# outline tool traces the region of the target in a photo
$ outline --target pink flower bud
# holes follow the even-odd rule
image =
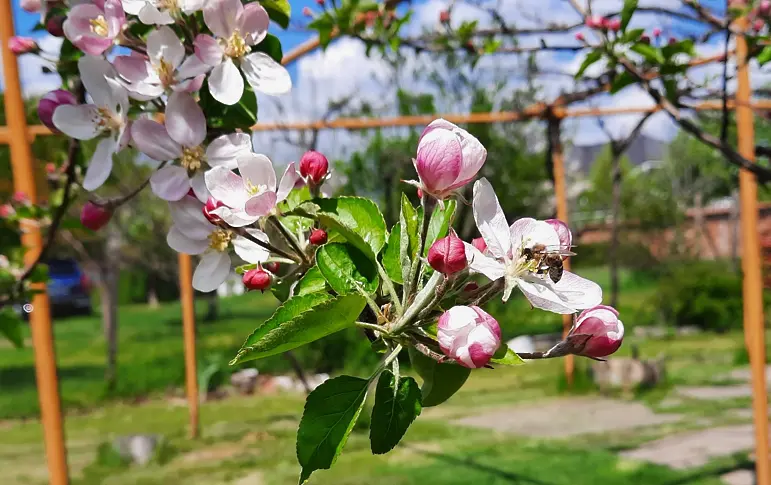
[[[211,223],[216,225],[221,222],[221,218],[215,214],[211,212],[220,207],[225,206],[222,202],[213,198],[214,197],[209,197],[209,198],[203,207],[202,206],[202,211],[207,220]],[[192,195],[195,197],[195,194]]]
[[[758,19],[753,22],[753,28],[756,32],[760,32],[762,30],[765,25],[765,21],[761,19]]]
[[[97,205],[90,201],[83,206],[81,213],[81,222],[83,226],[91,230],[96,231],[100,229],[108,223],[112,216],[112,212],[104,207]]]
[[[443,353],[456,361],[461,365],[468,368],[478,368],[483,367],[488,363],[500,346],[501,342],[501,331],[498,323],[493,317],[477,306],[455,306],[441,315],[438,321],[437,330],[437,339]]]
[[[59,89],[47,93],[40,101],[38,107],[38,117],[43,124],[57,134],[59,131],[55,126],[52,120],[55,111],[59,106],[66,105],[73,105],[77,104],[77,100],[73,94],[66,90]]]
[[[463,242],[453,231],[446,237],[435,241],[429,250],[427,258],[430,266],[435,270],[447,276],[454,274],[466,268],[468,263],[465,252],[465,247]]]
[[[9,39],[9,48],[13,54],[18,55],[37,52],[39,51],[39,47],[33,39],[25,37],[14,36]]]
[[[12,196],[12,200],[17,203],[20,204],[25,204],[29,203],[29,199],[26,193],[21,191],[16,191]]]
[[[269,262],[263,264],[264,268],[270,272],[274,274],[277,274],[280,268],[280,263],[278,262]]]
[[[549,219],[545,221],[548,224],[554,229],[558,236],[560,241],[560,245],[562,249],[569,249],[572,245],[572,234],[568,225],[562,221],[557,219]]]
[[[309,240],[310,244],[315,245],[322,245],[326,243],[328,239],[327,233],[322,229],[314,229],[309,236]]]
[[[325,4],[325,0],[316,0],[316,3],[320,6],[324,6]]]
[[[450,21],[450,12],[446,10],[442,10],[439,14],[439,22],[443,24],[449,23]]]
[[[653,32],[653,36],[658,38],[659,37],[660,37],[662,33],[662,29],[660,28],[654,28]]]
[[[443,199],[452,195],[453,191],[470,182],[481,168],[486,159],[487,152],[480,142],[468,132],[445,120],[439,119],[430,123],[421,135],[414,165],[419,177],[422,190],[437,198]]]
[[[589,28],[595,29],[599,29],[604,27],[605,21],[604,17],[597,15],[593,15],[595,16],[588,17],[585,22],[585,25]]]
[[[624,332],[624,325],[619,319],[617,310],[609,306],[600,305],[583,311],[578,317],[574,328],[570,335],[591,335],[579,355],[597,358],[605,357],[617,351],[622,343]]]
[[[45,169],[48,174],[53,174],[56,172],[57,168],[55,164],[51,162],[50,162],[45,165]]]
[[[245,287],[250,290],[259,290],[263,292],[271,286],[273,277],[270,273],[259,267],[245,272],[242,280]]]
[[[647,35],[642,35],[640,38],[640,42],[641,42],[644,44],[650,44],[651,42],[651,40],[649,36]]]
[[[478,250],[483,253],[487,250],[487,245],[485,241],[482,237],[478,237],[480,238],[474,238],[471,243],[473,247],[474,247]]]
[[[15,213],[15,209],[10,205],[12,204],[2,204],[4,205],[0,205],[0,218],[6,218],[11,216]]]
[[[42,0],[21,0],[20,3],[21,8],[27,12],[32,13],[36,13],[41,11],[42,5]]]
[[[678,42],[677,38],[673,37],[670,37],[668,41],[669,46],[670,45],[674,44]]]
[[[584,42],[585,40],[585,35],[581,32],[577,32],[575,35],[575,39],[580,42]]]
[[[771,1],[767,0],[762,0],[759,5],[758,10],[761,15],[768,15],[771,11]]]
[[[620,31],[621,27],[621,20],[619,19],[608,19],[605,25],[608,29],[614,32],[616,32]]]
[[[320,184],[328,173],[329,165],[328,159],[322,154],[316,151],[310,150],[303,155],[300,162],[300,172],[301,176],[309,180],[316,185]]]
[[[302,14],[307,17],[312,17],[313,15],[313,14],[310,8],[306,6],[302,10]]]
[[[62,15],[54,15],[47,20],[45,25],[46,31],[50,34],[55,37],[64,37],[64,32],[63,27],[66,17]]]
[[[418,198],[422,199],[423,195],[423,193],[422,189],[418,188],[416,194]]]

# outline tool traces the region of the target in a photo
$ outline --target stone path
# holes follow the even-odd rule
[[[646,461],[679,469],[702,466],[713,458],[752,449],[754,445],[753,429],[752,425],[738,425],[721,427],[672,435],[646,444],[634,450],[622,452],[621,456],[625,458]]]
[[[734,386],[715,386],[693,387],[684,387],[678,388],[676,392],[682,396],[695,399],[710,400],[716,400],[740,398],[752,396],[752,388],[748,385],[738,385]]]
[[[729,373],[728,376],[732,379],[738,380],[742,380],[748,382],[751,380],[751,375],[749,367],[744,368],[736,369]],[[771,386],[771,365],[767,365],[765,373],[767,383]]]
[[[722,481],[727,485],[755,485],[755,479],[754,472],[749,470],[737,470],[721,476]]]
[[[679,421],[680,416],[672,414],[656,414],[643,404],[609,399],[587,398],[566,398],[534,405],[521,405],[454,420],[455,424],[473,427],[491,429],[525,436],[536,437],[561,438],[584,434],[608,432]]]

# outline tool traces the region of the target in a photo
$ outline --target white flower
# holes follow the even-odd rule
[[[237,164],[240,176],[225,167],[215,167],[205,173],[206,186],[213,197],[225,205],[211,212],[220,217],[228,224],[234,227],[241,227],[252,223],[260,217],[271,214],[277,204],[285,199],[300,178],[293,162],[288,165],[278,185],[275,171],[269,158],[264,155],[251,153],[237,158]]]
[[[232,105],[238,102],[243,94],[244,84],[241,71],[249,84],[256,90],[272,96],[287,93],[291,88],[291,79],[286,69],[264,52],[249,53],[251,46],[258,44],[266,37],[270,21],[267,12],[257,1],[244,6],[240,0],[209,0],[204,9],[204,21],[216,37],[200,34],[195,39],[195,51],[199,59],[213,68],[208,80],[210,93],[218,101],[227,105]],[[241,73],[236,65],[240,65]]]
[[[149,25],[164,25],[173,24],[175,21],[174,17],[180,13],[191,14],[199,10],[203,7],[204,0],[123,0],[123,8],[126,13],[138,16],[139,20],[143,23]]]
[[[131,55],[123,56],[117,56],[114,61],[115,68],[121,76],[123,85],[128,89],[131,97],[143,101],[151,100],[160,96],[170,90],[192,92],[197,91],[201,86],[210,67],[200,61],[197,56],[192,55],[185,59],[185,50],[181,41],[170,27],[164,26],[148,34],[147,40],[147,57],[132,51]]]
[[[168,165],[155,172],[150,179],[151,188],[155,194],[167,201],[176,201],[182,199],[192,187],[197,198],[202,202],[206,202],[209,196],[204,179],[204,169],[206,164],[216,166],[222,165],[231,167],[235,165],[235,159],[239,154],[251,153],[251,137],[247,134],[238,134],[224,135],[213,141],[208,148],[204,148],[204,141],[207,133],[204,113],[190,94],[182,92],[174,92],[169,98],[165,115],[165,125],[149,119],[140,119],[132,124],[132,137],[137,148],[150,157],[159,161],[178,160],[180,165]]]
[[[505,278],[503,301],[507,300],[515,286],[519,287],[534,307],[562,314],[572,314],[578,310],[592,307],[601,303],[602,291],[598,284],[565,271],[558,283],[553,283],[547,274],[537,274],[536,262],[524,254],[525,247],[531,249],[538,244],[550,248],[559,249],[561,245],[559,236],[552,226],[544,221],[527,218],[517,220],[509,228],[494,191],[487,179],[483,178],[475,183],[473,193],[473,212],[477,226],[488,248],[485,255],[470,244],[466,244],[466,254],[470,262],[469,267],[493,280]]]
[[[98,144],[89,164],[82,186],[87,190],[92,191],[100,187],[109,177],[112,167],[114,154],[128,144],[129,136],[127,113],[128,109],[128,92],[114,79],[115,73],[110,63],[101,57],[84,56],[78,62],[81,79],[86,90],[93,100],[93,104],[73,105],[61,105],[54,111],[53,122],[56,128],[68,136],[81,140],[88,140],[101,136],[105,136]]]
[[[167,236],[167,244],[177,252],[202,256],[195,270],[192,283],[194,288],[203,292],[214,291],[225,281],[231,270],[231,261],[228,250],[231,245],[238,256],[246,262],[255,264],[265,262],[269,256],[268,250],[244,237],[211,224],[205,217],[202,210],[203,206],[198,200],[192,197],[184,197],[181,201],[169,203],[173,224]],[[261,241],[268,242],[268,237],[264,232],[251,228],[246,230],[251,236]]]

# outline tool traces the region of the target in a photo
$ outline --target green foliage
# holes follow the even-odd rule
[[[244,91],[239,102],[231,106],[220,103],[213,98],[209,90],[208,84],[208,80],[205,80],[199,92],[200,96],[199,104],[205,115],[209,127],[229,132],[238,130],[247,131],[253,126],[257,119],[257,99],[255,94],[249,83],[244,80]]]
[[[420,250],[419,244],[420,234],[420,228],[425,216],[414,208],[406,195],[402,194],[400,217],[399,228],[400,226],[399,243],[399,256],[401,271],[401,276],[400,280],[407,281],[410,275],[412,265]],[[442,217],[438,214],[436,218],[439,222],[434,223],[434,226],[440,226],[434,230],[440,232],[442,228],[442,224],[445,220],[449,223],[450,217]],[[400,228],[404,228],[403,232]]]
[[[585,72],[588,68],[597,62],[602,58],[602,51],[598,49],[592,51],[588,53],[579,68],[575,75],[576,79],[580,78]]]
[[[291,7],[288,0],[261,0],[259,3],[265,8],[271,20],[275,22],[284,29],[288,28],[291,15]],[[276,61],[280,63],[280,59]]]
[[[300,484],[304,483],[315,470],[330,468],[341,452],[363,407],[369,384],[369,380],[347,376],[341,376],[329,380],[320,385],[308,396],[297,436],[297,456],[302,469]]]
[[[424,248],[424,256],[426,256],[430,248],[436,240],[443,238],[447,235],[452,224],[457,204],[456,200],[449,200],[444,202],[444,208],[436,207],[431,215]]]
[[[622,32],[625,32],[630,21],[638,5],[638,0],[624,0],[623,7],[621,13],[621,28]]]
[[[12,343],[16,347],[21,349],[24,345],[24,341],[22,333],[22,329],[23,321],[11,308],[7,307],[0,309],[0,333]]]
[[[274,60],[279,63],[282,63],[283,52],[280,40],[275,35],[268,33],[265,38],[260,43],[256,45],[254,50],[258,52],[263,52],[269,55]]]
[[[318,267],[314,266],[299,280],[295,289],[295,295],[303,295],[312,293],[325,291],[329,288],[327,284],[326,280]]]
[[[380,376],[377,386],[375,402],[371,416],[370,435],[371,449],[374,454],[380,454],[387,453],[397,445],[404,435],[409,427],[421,412],[421,391],[415,380],[410,377],[397,378],[391,371],[384,371]]]
[[[403,284],[402,273],[402,267],[400,259],[401,233],[401,225],[398,223],[392,227],[388,241],[382,252],[382,264],[388,276],[395,282],[399,284]]]
[[[526,363],[519,356],[518,354],[509,348],[507,344],[502,343],[500,348],[496,352],[491,360],[491,364],[506,365],[520,365]]]
[[[378,272],[375,263],[356,247],[349,244],[337,243],[328,243],[318,248],[316,255],[317,267],[332,289],[340,295],[356,292],[371,294],[377,291],[379,284]]]
[[[660,262],[652,254],[648,246],[642,243],[629,240],[622,240],[619,245],[618,252],[618,263],[619,267],[632,269],[643,271],[655,269]],[[572,259],[572,265],[576,268],[589,268],[602,266],[608,263],[610,242],[599,242],[601,243],[582,244],[574,250],[578,255]]]
[[[370,200],[358,197],[340,197],[327,199],[317,199],[313,202],[319,207],[318,217],[323,226],[344,236],[346,240],[366,254],[370,259],[374,260],[387,241],[387,231],[384,219],[376,204]]]
[[[455,394],[463,385],[470,375],[471,369],[452,363],[440,364],[410,347],[409,352],[410,361],[413,368],[423,380],[421,390],[423,407],[432,407],[443,403]]]

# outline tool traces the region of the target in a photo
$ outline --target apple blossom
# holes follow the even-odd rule
[[[564,222],[558,219],[547,219],[545,222],[551,226],[557,234],[560,242],[560,249],[569,250],[572,246],[572,234],[568,225]]]
[[[308,7],[307,6],[302,9],[302,14],[307,17],[312,17],[313,15],[312,10]]]
[[[13,193],[12,198],[13,201],[18,204],[22,204],[26,205],[30,203],[30,200],[26,193],[22,191],[17,191]]]
[[[614,32],[618,32],[621,28],[621,20],[616,18],[615,19],[611,19],[606,22],[606,27],[610,30]]]
[[[210,67],[205,64],[195,55],[188,56],[185,60],[185,47],[171,28],[166,25],[151,32],[147,38],[147,57],[132,51],[131,55],[117,56],[114,61],[115,68],[121,76],[123,84],[129,92],[130,96],[141,101],[157,98],[170,90],[192,92],[199,90]]]
[[[113,155],[127,145],[130,139],[127,120],[128,106],[128,92],[114,78],[115,74],[111,64],[103,58],[92,56],[83,56],[78,62],[82,83],[93,100],[93,104],[71,105],[60,105],[53,114],[53,123],[58,130],[71,137],[81,140],[88,140],[101,136],[105,136],[99,142],[89,164],[82,186],[87,190],[92,191],[100,187],[108,178],[112,169]]]
[[[546,222],[528,218],[519,219],[508,228],[505,216],[490,183],[484,178],[475,182],[473,194],[473,213],[478,228],[487,245],[488,254],[484,254],[470,244],[466,244],[466,254],[472,270],[483,274],[492,280],[505,279],[503,302],[507,301],[514,287],[518,286],[534,307],[562,314],[574,313],[579,309],[589,308],[601,303],[602,291],[597,284],[565,270],[558,283],[552,282],[547,275],[538,274],[538,262],[524,253],[526,248],[532,249],[536,245],[541,245],[548,250],[559,250],[561,243],[559,236],[552,226]]]
[[[575,39],[580,42],[584,42],[585,40],[585,35],[581,32],[577,32],[575,35]]]
[[[55,111],[59,106],[66,105],[77,105],[77,98],[69,91],[60,89],[49,92],[40,99],[38,106],[38,117],[43,124],[54,132],[59,132],[53,122],[53,116]]]
[[[309,150],[302,156],[299,168],[301,176],[306,179],[309,183],[316,185],[320,184],[324,179],[328,172],[329,163],[327,158],[322,154],[313,150]]]
[[[447,276],[450,276],[466,268],[468,264],[463,241],[452,231],[449,235],[434,242],[430,248],[427,257],[429,265],[435,270]]]
[[[177,252],[202,256],[194,272],[193,279],[193,288],[203,292],[215,291],[231,272],[231,259],[227,250],[232,246],[236,254],[247,263],[258,264],[268,260],[269,250],[247,238],[236,234],[232,231],[212,224],[205,218],[202,209],[202,203],[194,197],[185,197],[178,201],[169,203],[173,224],[167,236],[167,244]],[[257,229],[244,229],[251,237],[264,242],[268,241],[267,234]]]
[[[598,15],[594,15],[586,18],[585,25],[590,28],[595,29],[600,29],[604,27],[605,21],[604,17]]]
[[[53,162],[49,162],[45,164],[45,169],[48,174],[54,174],[57,170],[57,166]]]
[[[581,348],[575,352],[579,355],[595,358],[604,357],[614,353],[619,349],[622,343],[624,334],[624,327],[618,316],[618,312],[614,307],[599,305],[592,308],[584,310],[577,318],[574,326],[568,336],[590,335]]]
[[[454,306],[440,316],[437,326],[437,340],[443,353],[465,367],[472,368],[485,367],[501,345],[501,331],[498,323],[493,317],[477,306]]]
[[[63,31],[68,40],[86,54],[95,55],[100,55],[112,46],[116,39],[121,33],[126,22],[125,14],[120,0],[94,0],[94,3],[83,3],[73,6],[63,24]]]
[[[758,10],[761,15],[769,15],[770,12],[771,14],[771,1],[769,0],[763,0],[759,3]]]
[[[428,125],[421,135],[417,152],[417,158],[413,161],[420,180],[419,187],[425,192],[437,198],[442,199],[449,197],[458,189],[472,180],[485,162],[487,154],[486,150],[479,141],[465,130],[443,119],[437,119]]]
[[[211,212],[218,208],[225,206],[222,202],[217,200],[212,197],[209,197],[202,209],[203,214],[208,221],[213,224],[218,224],[223,220],[219,217]],[[191,188],[187,195],[190,196],[196,197],[196,196],[192,188]],[[193,192],[192,194],[189,192]]]
[[[91,230],[96,231],[100,229],[108,223],[112,216],[112,211],[102,206],[92,203],[94,202],[89,201],[82,208],[80,219],[83,226]]]
[[[22,9],[29,13],[35,13],[40,12],[42,8],[43,0],[20,0],[20,5]]]
[[[653,36],[657,38],[661,36],[662,34],[662,29],[657,27],[653,29]]]
[[[226,223],[234,227],[241,227],[255,222],[258,218],[272,213],[276,205],[285,199],[294,187],[299,177],[293,162],[288,165],[279,183],[277,184],[276,174],[270,159],[264,155],[251,153],[237,158],[237,165],[240,175],[236,175],[229,168],[222,166],[215,167],[205,173],[205,183],[211,195],[226,205],[211,212],[223,219]]]
[[[255,90],[272,95],[284,94],[291,89],[291,79],[287,70],[264,52],[249,53],[251,46],[258,44],[266,38],[270,20],[266,11],[258,2],[243,5],[240,0],[209,0],[204,8],[204,21],[215,37],[203,34],[198,35],[195,40],[195,52],[199,59],[212,68],[208,81],[210,93],[217,101],[231,106],[240,100],[244,89],[244,83],[241,73]],[[240,73],[236,63],[240,66]]]
[[[259,267],[258,268],[252,269],[244,273],[242,281],[245,287],[250,290],[259,290],[262,292],[270,287],[273,279],[270,273]]]
[[[29,53],[35,53],[41,51],[35,40],[27,37],[13,36],[8,41],[10,51],[16,55],[21,55]]]
[[[447,10],[441,10],[439,14],[439,22],[443,24],[449,23],[450,21],[450,12]]]
[[[180,13],[191,14],[203,8],[204,0],[123,0],[123,7],[126,13],[133,15],[137,15],[141,22],[148,25],[164,25],[173,24]]]
[[[11,204],[5,203],[7,204],[4,204],[0,205],[0,218],[6,218],[11,216],[15,214],[15,210]]]
[[[313,245],[322,245],[326,243],[328,239],[328,233],[322,229],[314,229],[311,233],[309,237],[309,243]]]

